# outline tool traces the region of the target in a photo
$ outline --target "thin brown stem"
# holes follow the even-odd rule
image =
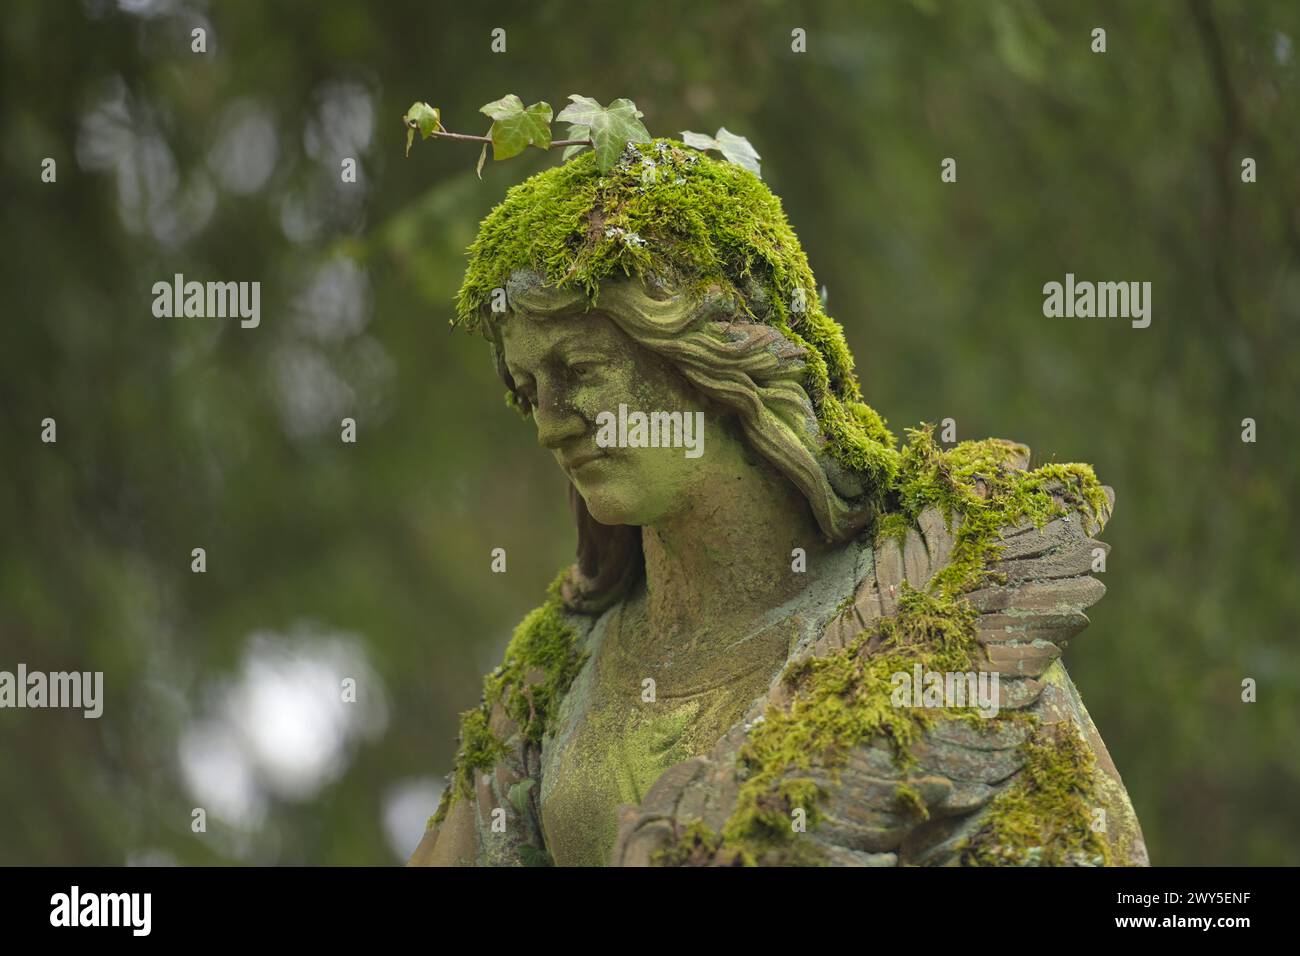
[[[466,141],[491,142],[491,138],[485,135],[481,136],[469,134],[462,134],[435,130],[429,134],[435,137],[440,137]],[[572,139],[570,140],[552,140],[550,147],[577,145],[593,146],[591,139]]]

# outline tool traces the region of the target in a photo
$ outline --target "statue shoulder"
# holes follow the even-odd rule
[[[500,665],[485,676],[479,705],[461,714],[456,758],[442,800],[411,863],[531,864],[547,862],[540,831],[538,800],[541,738],[552,728],[559,705],[585,661],[592,617],[566,609],[560,590],[565,571],[549,586],[546,601],[528,613],[514,630]],[[508,838],[500,838],[499,822],[504,823]],[[491,814],[507,814],[504,821],[493,821]],[[489,831],[499,838],[488,839]]]
[[[811,651],[814,658],[834,653],[882,618],[897,616],[905,592],[931,593],[968,605],[979,613],[980,643],[1047,638],[1059,643],[1079,633],[1089,621],[1083,612],[1106,592],[1096,575],[1104,570],[1110,546],[1097,538],[1114,511],[1114,490],[1099,483],[1090,465],[1050,463],[1031,470],[1027,445],[989,438],[940,452],[931,442],[905,460],[899,483],[898,507],[879,516],[873,530],[863,540],[862,572],[852,601],[846,600]]]
[[[804,856],[849,866],[989,862],[994,846],[1047,863],[1138,862],[1144,853],[1110,854],[1092,837],[1092,808],[1113,806],[1119,829],[1141,837],[1116,774],[1096,772],[1111,766],[1094,728],[1064,685],[1061,648],[1088,623],[1084,613],[1106,590],[1093,575],[1108,549],[1096,537],[1112,512],[1114,497],[1085,465],[1047,465],[1029,470],[1027,447],[991,439],[943,451],[922,441],[903,462],[896,511],[877,522],[853,597],[834,616],[818,640],[792,660],[769,694],[705,757],[666,773],[624,823],[615,861],[795,863]],[[998,826],[1019,827],[1014,811],[1056,795],[1098,792],[1091,805],[1070,797],[1061,833],[1043,833],[1039,846],[1006,847]],[[971,694],[964,702],[930,698],[963,687]],[[665,824],[666,806],[676,806],[678,819]]]

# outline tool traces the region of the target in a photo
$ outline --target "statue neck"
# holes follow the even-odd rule
[[[824,539],[805,497],[771,463],[743,461],[719,468],[697,484],[681,509],[670,518],[641,530],[646,572],[645,626],[658,642],[696,641],[707,635],[725,637],[743,629],[808,586],[824,562],[817,560],[833,549]],[[806,555],[806,571],[793,570],[794,548],[802,548]]]

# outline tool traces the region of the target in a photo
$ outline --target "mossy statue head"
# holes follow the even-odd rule
[[[551,449],[568,477],[579,536],[578,561],[562,592],[574,610],[596,611],[616,600],[641,571],[640,527],[672,519],[675,508],[688,506],[697,483],[725,480],[725,463],[746,458],[778,471],[803,495],[826,541],[844,542],[873,520],[887,496],[899,464],[895,440],[879,416],[863,402],[841,327],[825,313],[807,260],[778,200],[755,174],[667,139],[628,147],[613,169],[602,175],[589,151],[515,186],[481,224],[457,303],[457,323],[486,335],[511,403],[534,417],[540,443]],[[705,410],[706,463],[652,448],[596,447],[597,417],[622,405],[644,410]]]

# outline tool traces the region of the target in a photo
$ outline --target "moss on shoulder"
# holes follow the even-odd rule
[[[473,795],[473,772],[492,768],[508,751],[506,744],[491,728],[491,716],[498,705],[517,726],[524,743],[539,745],[544,734],[551,729],[559,703],[587,658],[578,648],[576,631],[566,620],[560,587],[568,572],[566,568],[549,586],[546,603],[530,612],[516,628],[504,654],[503,663],[485,677],[480,706],[461,713],[458,750],[450,782],[430,823],[440,823],[456,799]]]
[[[806,856],[808,849],[790,827],[793,809],[804,808],[809,830],[821,821],[820,804],[828,795],[800,772],[816,765],[835,771],[853,746],[877,739],[888,743],[905,766],[914,763],[909,748],[934,718],[926,709],[892,705],[891,676],[919,664],[928,671],[966,671],[974,669],[974,610],[965,602],[916,590],[903,583],[896,616],[880,618],[839,653],[825,658],[809,658],[789,667],[783,678],[791,689],[789,708],[771,707],[753,730],[738,756],[743,777],[735,809],[722,829],[723,847],[734,850],[745,864],[756,865],[765,860],[792,864],[791,854]],[[945,716],[981,719],[973,708],[945,710]],[[901,807],[916,803],[916,793],[898,793]],[[875,655],[864,652],[868,642],[880,645]]]
[[[651,865],[669,867],[719,865],[718,854],[721,844],[721,837],[701,821],[697,820],[689,824],[675,842],[651,854]],[[739,862],[735,860],[721,861],[727,863]]]
[[[980,829],[958,849],[962,865],[1108,866],[1113,862],[1108,842],[1093,827],[1093,809],[1097,804],[1092,783],[1096,759],[1072,724],[1061,724],[1045,729],[1025,743],[1025,763],[1010,787],[996,797],[988,809]]]
[[[1001,550],[1000,534],[1008,528],[1030,522],[1039,527],[1065,511],[1058,498],[1095,519],[1105,514],[1109,506],[1102,487],[1090,465],[1051,463],[1026,471],[1028,450],[1025,446],[998,439],[964,442],[944,451],[933,441],[932,426],[908,430],[909,441],[902,453],[893,492],[894,512],[912,524],[927,507],[938,507],[949,521],[956,515],[961,518],[951,561],[928,585],[932,593],[956,596],[979,586],[987,576],[987,566]]]
[[[999,554],[1001,531],[1028,521],[1038,526],[1074,507],[1100,516],[1107,506],[1105,495],[1090,466],[1050,464],[1026,471],[1024,446],[997,440],[963,443],[945,451],[937,446],[929,427],[910,431],[891,496],[895,509],[877,522],[877,540],[899,539],[926,508],[939,507],[949,520],[961,516],[950,563],[921,592],[903,583],[896,615],[877,619],[842,651],[830,657],[804,660],[786,671],[790,706],[769,708],[737,755],[743,780],[735,810],[725,824],[713,853],[736,855],[743,863],[790,862],[808,848],[791,830],[791,810],[800,806],[807,812],[810,829],[820,818],[817,806],[828,796],[799,771],[818,765],[835,770],[852,747],[877,739],[890,745],[904,768],[915,763],[909,748],[934,717],[927,709],[891,705],[891,677],[919,663],[926,671],[963,672],[979,669],[983,656],[976,637],[977,614],[963,594],[986,582],[989,562]],[[1052,856],[1078,854],[1077,834],[1089,828],[1088,803],[1080,796],[1091,786],[1086,754],[1058,743],[1047,744],[1030,739],[1025,774],[992,818],[993,833],[971,851],[971,861],[982,860],[980,847],[997,846],[1006,852],[1050,841]],[[1044,837],[1024,816],[1047,802],[1058,816],[1055,829]],[[904,787],[896,794],[900,809],[912,808],[922,818],[918,795]],[[944,709],[944,717],[985,722],[974,707]],[[1023,720],[1025,715],[1003,711],[991,720]]]

